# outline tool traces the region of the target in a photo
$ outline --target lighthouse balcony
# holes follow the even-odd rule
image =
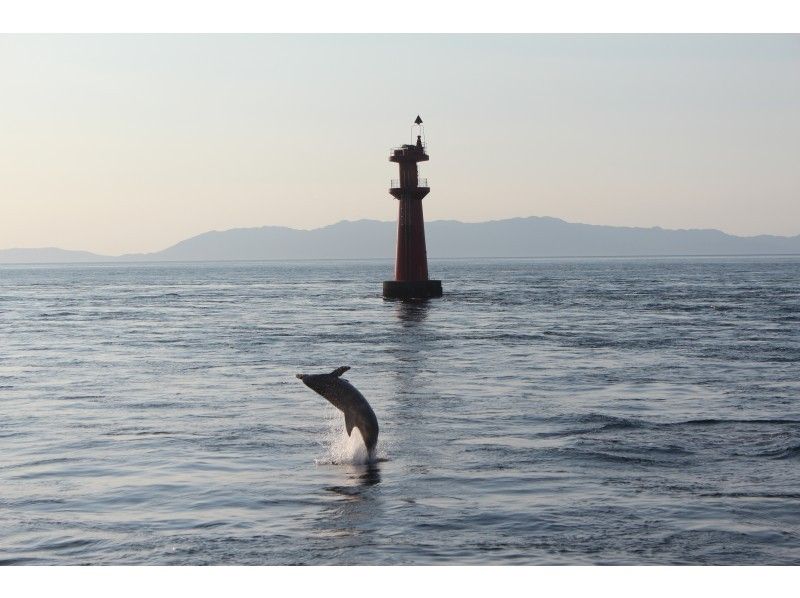
[[[409,189],[418,188],[429,188],[428,182],[427,178],[418,178],[416,187],[412,187],[407,185],[404,187],[399,179],[392,179],[390,183],[390,190],[398,189],[411,188]]]
[[[400,181],[392,179],[389,191],[392,196],[399,200],[404,199],[415,199],[420,200],[427,196],[430,191],[428,186],[427,179],[422,178],[418,180],[418,185],[414,187],[408,186],[401,186]]]

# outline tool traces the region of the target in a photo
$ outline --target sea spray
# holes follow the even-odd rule
[[[348,436],[341,413],[334,409],[328,409],[326,414],[327,430],[319,443],[327,453],[323,458],[314,459],[317,465],[333,464],[338,465],[364,465],[370,463],[370,457],[360,432],[358,428],[353,428],[352,434]],[[380,442],[373,456],[373,460],[386,460]]]

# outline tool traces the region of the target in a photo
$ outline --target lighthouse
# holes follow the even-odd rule
[[[383,297],[388,298],[411,299],[422,299],[442,296],[441,280],[430,280],[428,274],[422,201],[430,191],[426,179],[419,177],[418,163],[430,160],[427,154],[422,119],[418,115],[412,128],[416,139],[415,143],[403,145],[390,151],[389,161],[397,163],[399,167],[399,178],[391,181],[389,190],[391,195],[398,200],[399,208],[396,252],[395,279],[383,282]]]

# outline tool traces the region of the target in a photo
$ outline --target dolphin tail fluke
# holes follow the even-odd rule
[[[331,376],[339,377],[347,371],[351,369],[350,366],[342,366],[331,372]]]

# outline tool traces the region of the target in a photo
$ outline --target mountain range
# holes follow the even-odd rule
[[[449,220],[432,221],[425,224],[428,255],[432,258],[504,257],[684,256],[699,255],[783,255],[800,254],[800,235],[789,237],[766,235],[743,237],[730,235],[714,229],[667,230],[659,227],[642,228],[579,224],[548,217],[527,217],[476,223],[465,223]],[[127,262],[158,261],[187,261],[392,258],[395,249],[396,223],[371,220],[342,221],[313,231],[271,226],[205,232],[157,252],[111,256],[53,248],[11,249],[0,250],[0,263]]]

